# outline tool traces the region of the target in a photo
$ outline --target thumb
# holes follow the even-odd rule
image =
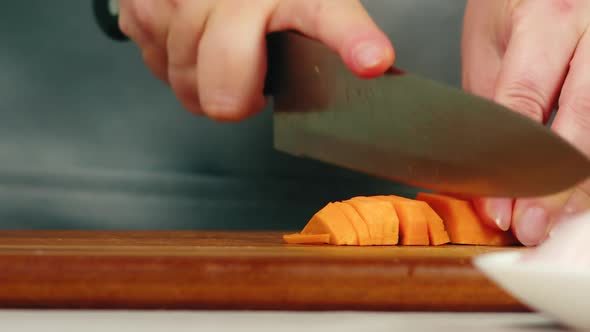
[[[393,65],[395,54],[393,47],[386,34],[379,29],[361,3],[357,0],[286,0],[279,3],[270,19],[268,27],[269,32],[288,30],[295,30],[311,38],[318,40],[340,55],[344,63],[353,73],[362,78],[371,78],[381,75]]]

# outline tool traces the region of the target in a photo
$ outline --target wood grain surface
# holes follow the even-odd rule
[[[349,247],[284,245],[279,232],[219,232],[163,231],[159,232],[45,231],[0,231],[0,308],[33,308],[232,309],[315,310],[474,311],[528,311],[524,306],[492,283],[472,266],[471,259],[475,255],[508,248],[465,246],[417,247]]]

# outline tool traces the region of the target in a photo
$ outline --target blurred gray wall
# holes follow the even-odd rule
[[[355,195],[383,193],[410,194],[412,189],[309,161],[292,158],[273,151],[269,110],[240,124],[220,124],[188,114],[179,105],[168,88],[152,77],[144,66],[134,45],[114,43],[104,37],[95,26],[89,1],[71,0],[20,0],[1,3],[0,39],[0,228],[221,229],[294,229],[301,227],[313,212],[331,200],[339,200]],[[459,48],[463,0],[366,0],[365,4],[378,23],[390,36],[396,46],[399,66],[457,86],[459,82]]]

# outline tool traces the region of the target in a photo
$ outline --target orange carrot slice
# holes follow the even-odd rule
[[[357,234],[348,218],[343,214],[336,204],[332,203],[329,203],[313,216],[301,232],[302,235],[319,234],[329,234],[329,243],[337,245],[358,245],[358,239]]]
[[[356,232],[358,237],[358,243],[362,246],[367,245],[371,245],[372,243],[367,224],[365,222],[358,213],[353,207],[347,204],[339,202],[336,202],[337,207],[341,209],[342,213],[348,218]]]
[[[442,218],[449,236],[452,243],[461,244],[499,246],[508,245],[516,243],[514,236],[511,233],[493,229],[483,224],[478,217],[472,205],[469,201],[462,200],[447,196],[427,193],[419,193],[416,199],[427,202],[437,214]]]
[[[361,214],[362,207],[359,209],[356,205],[362,206],[368,204],[364,203],[351,202],[356,199],[358,201],[360,197],[356,197],[349,200],[342,202],[352,207],[366,224],[370,240],[370,244],[374,245],[378,245],[382,244],[382,233],[383,229],[380,223],[373,218],[370,218],[368,221],[364,216],[364,214]]]
[[[449,243],[450,239],[448,234],[445,228],[443,221],[439,215],[432,209],[432,207],[425,202],[421,201],[417,201],[423,206],[423,212],[426,218],[428,225],[428,229],[430,245],[436,246]]]
[[[421,205],[423,209],[423,213],[426,217],[429,239],[429,244],[435,246],[445,244],[450,242],[449,236],[445,229],[443,221],[436,213],[426,202],[420,201],[415,200],[400,196],[392,195],[386,195],[381,196],[375,196],[375,197],[383,200],[388,201],[394,204],[400,202],[416,202]],[[401,223],[401,216],[400,221]]]
[[[370,235],[372,239],[372,243],[376,245],[394,245],[398,243],[399,239],[399,220],[394,208],[390,203],[368,197],[364,197],[358,196],[344,202],[345,203],[351,205],[358,213],[366,223],[368,227]]]
[[[326,244],[330,243],[330,234],[305,234],[295,233],[293,234],[287,234],[283,235],[284,241],[289,244]]]
[[[419,245],[428,246],[429,244],[428,227],[426,218],[421,205],[413,201],[401,201],[393,203],[400,222],[400,243],[403,245]]]

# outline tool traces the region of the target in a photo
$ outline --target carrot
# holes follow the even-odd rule
[[[283,235],[284,241],[289,244],[326,244],[330,243],[330,234],[305,234],[295,233],[293,234],[289,234]]]
[[[499,246],[513,244],[517,242],[511,233],[493,229],[483,224],[478,217],[472,205],[469,201],[462,200],[447,196],[427,193],[419,193],[416,199],[428,203],[432,208],[443,220],[452,243],[459,244],[482,245]]]
[[[448,234],[445,229],[442,219],[436,213],[427,203],[400,196],[392,195],[375,196],[375,197],[390,202],[393,204],[404,202],[415,202],[419,204],[422,208],[422,212],[426,218],[428,231],[429,244],[435,246],[443,244],[449,243],[450,241]],[[402,221],[400,215],[400,228]]]
[[[374,198],[358,196],[343,202],[350,205],[351,205],[358,213],[366,223],[368,227],[369,233],[372,239],[372,243],[376,245],[394,245],[398,243],[399,239],[399,220],[394,208],[391,204]]]
[[[378,245],[382,244],[382,237],[383,229],[380,222],[371,217],[367,220],[364,216],[365,213],[370,214],[370,212],[361,212],[363,209],[362,205],[367,205],[367,203],[363,204],[361,203],[351,202],[356,199],[358,201],[360,197],[356,197],[349,200],[342,202],[352,207],[366,224],[371,244],[374,245]],[[366,210],[370,210],[369,206]]]
[[[442,219],[432,208],[432,207],[425,202],[419,201],[423,207],[423,212],[427,220],[430,245],[435,246],[445,244],[451,242]]]
[[[329,203],[314,215],[307,224],[302,231],[301,234],[306,235],[329,234],[329,243],[339,245],[358,245],[358,237],[351,223],[345,215],[341,211],[335,203]]]
[[[392,195],[383,196],[379,195],[377,196],[373,196],[374,198],[388,202],[394,207],[399,219],[400,244],[405,245],[429,245],[428,229],[426,217],[423,212],[423,207],[416,201],[408,198]]]
[[[340,208],[341,212],[348,218],[356,232],[358,237],[358,243],[362,246],[367,245],[371,245],[372,243],[367,224],[365,222],[358,213],[353,207],[347,204],[339,202],[336,202],[337,207]]]
[[[401,201],[393,203],[400,222],[400,229],[401,245],[429,245],[429,238],[427,221],[421,205],[414,201]]]

